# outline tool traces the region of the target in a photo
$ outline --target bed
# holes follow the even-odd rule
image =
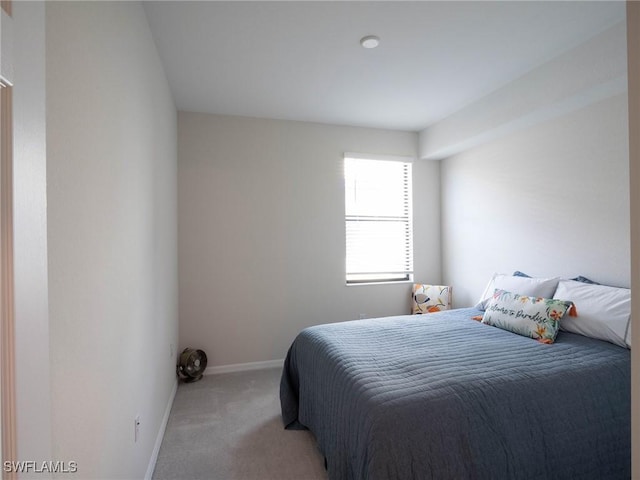
[[[308,429],[315,435],[319,449],[325,457],[329,479],[584,479],[631,478],[630,387],[630,351],[617,345],[562,331],[551,346],[470,319],[483,312],[466,308],[419,316],[399,316],[314,326],[303,330],[291,345],[285,361],[280,390],[283,423],[287,429]]]

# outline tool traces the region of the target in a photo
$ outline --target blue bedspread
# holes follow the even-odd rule
[[[481,311],[462,309],[421,316],[403,316],[314,326],[301,332],[291,346],[285,362],[280,391],[283,421],[287,428],[310,428],[326,460],[330,479],[585,479],[630,478],[630,352],[622,347],[560,331],[555,344],[549,345],[470,320]]]

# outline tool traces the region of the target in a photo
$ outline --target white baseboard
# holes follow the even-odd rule
[[[159,452],[169,419],[170,413],[177,390],[178,382],[176,379],[165,410],[164,416],[161,423],[156,439],[145,476],[145,480],[152,480],[152,476],[155,468]]]
[[[264,361],[235,364],[226,365],[211,367],[207,367],[204,372],[204,375],[213,375],[217,374],[238,372],[256,370],[278,367],[282,367],[284,363],[284,359],[278,359],[276,360]]]

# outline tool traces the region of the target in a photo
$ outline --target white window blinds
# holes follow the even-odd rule
[[[412,215],[412,163],[405,161],[356,158],[345,155],[345,211],[346,233],[346,283],[361,283],[411,280],[413,272]]]

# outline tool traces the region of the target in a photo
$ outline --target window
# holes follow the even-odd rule
[[[346,284],[404,281],[412,280],[413,270],[412,219],[412,165],[409,158],[376,157],[353,154],[345,154],[345,212],[346,234]]]

